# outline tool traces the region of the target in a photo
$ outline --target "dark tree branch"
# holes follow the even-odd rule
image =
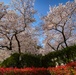
[[[0,49],[5,48],[9,50],[11,49],[7,46],[1,45],[0,44]]]
[[[51,44],[47,43],[52,49],[56,51],[56,50]]]
[[[63,46],[61,44],[65,42],[62,42],[58,44],[57,49],[58,50],[60,45]]]

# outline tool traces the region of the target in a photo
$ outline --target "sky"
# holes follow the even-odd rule
[[[36,18],[36,23],[33,25],[37,24],[35,25],[39,25],[39,24],[41,21],[39,17],[39,16],[43,16],[48,14],[46,13],[49,12],[49,6],[53,6],[52,7],[56,5],[57,6],[60,4],[58,3],[63,3],[64,4],[69,1],[75,1],[73,0],[35,0],[35,10],[37,10],[37,14],[38,13],[35,18]]]
[[[36,0],[35,3],[35,9],[42,15],[47,14],[47,11],[49,11],[49,6],[54,6],[60,4],[58,3],[63,3],[64,4],[68,1],[75,1],[73,0]]]
[[[37,12],[36,16],[35,14],[36,22],[32,24],[36,26],[37,26],[37,24],[38,26],[41,21],[39,17],[40,16],[47,15],[47,12],[49,12],[49,6],[53,6],[52,7],[56,5],[57,7],[59,4],[60,3],[64,4],[69,1],[75,1],[73,0],[35,0],[35,7],[34,7]],[[0,0],[0,2],[4,2],[5,4],[9,4],[11,0]],[[43,39],[41,37],[40,41],[42,42]]]
[[[37,21],[36,24],[38,24],[40,22],[39,17],[40,16],[46,15],[49,10],[49,6],[53,6],[52,7],[56,5],[57,7],[59,3],[63,3],[64,4],[68,1],[75,1],[73,0],[35,0],[35,9],[37,12],[37,14],[35,16]],[[9,4],[11,0],[0,0],[0,2],[4,2],[5,4]]]
[[[35,0],[35,8],[38,12],[38,13],[42,15],[46,15],[47,13],[48,10],[49,12],[49,6],[54,6],[60,4],[58,3],[63,3],[64,4],[68,1],[75,1],[73,0]],[[11,0],[0,0],[0,2],[4,2],[5,4],[9,4]]]

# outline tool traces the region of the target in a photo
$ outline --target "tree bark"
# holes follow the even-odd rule
[[[15,34],[15,38],[17,42],[18,46],[18,50],[21,55],[21,48],[19,40],[17,36],[17,34]]]
[[[10,41],[9,46],[9,50],[12,50],[12,41]]]
[[[63,32],[62,33],[64,41],[66,47],[68,47],[66,40],[66,38]]]

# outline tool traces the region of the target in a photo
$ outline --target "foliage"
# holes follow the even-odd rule
[[[1,63],[1,67],[19,67],[17,68],[24,67],[40,67],[41,66],[41,62],[40,61],[41,55],[37,55],[27,54],[21,54],[15,53],[13,54],[8,58]]]
[[[76,60],[76,45],[72,46],[71,46],[58,51],[51,52],[46,55],[42,57],[42,66],[47,67],[51,66],[52,67],[56,66],[57,65],[61,65],[62,63],[65,64],[69,62],[74,61]]]
[[[21,57],[21,62],[24,67],[40,67],[40,61],[41,55],[37,55],[27,54],[22,54]]]
[[[30,54],[26,54],[20,53],[22,54],[16,53],[12,54],[12,55],[1,63],[1,66],[6,67],[50,67],[48,66],[54,67],[58,65],[65,64],[69,63],[67,62],[75,61],[76,59],[76,45],[72,46],[71,46],[58,51],[51,52],[44,56],[40,55],[36,55],[32,54],[28,53]]]
[[[20,66],[19,56],[21,56],[17,53],[15,53],[13,54],[1,63],[1,67],[20,67],[21,65]]]

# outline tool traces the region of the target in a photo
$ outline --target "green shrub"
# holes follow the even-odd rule
[[[76,59],[76,45],[72,46],[71,46],[58,51],[51,52],[44,56],[40,55],[25,54],[22,53],[22,54],[15,53],[13,54],[8,58],[1,63],[1,66],[4,67],[19,67],[17,68],[24,67],[50,67],[48,66],[55,67],[57,62],[59,66],[60,64],[61,66],[61,63],[65,64],[71,61],[75,61]]]
[[[8,58],[1,63],[1,67],[20,67],[20,63],[19,58],[20,55],[17,53],[12,54],[9,58]]]
[[[41,55],[37,55],[27,54],[22,54],[21,57],[21,63],[23,67],[40,67],[41,66],[41,62],[40,61]]]
[[[60,66],[62,63],[65,64],[69,62],[74,61],[76,60],[76,45],[72,46],[71,46],[58,51],[51,52],[46,55],[42,57],[42,65],[43,67],[47,67],[51,66],[52,67],[56,66],[56,64],[57,62]]]
[[[15,53],[13,54],[8,58],[1,63],[1,67],[19,67],[17,68],[26,67],[40,67],[41,66],[41,62],[40,61],[41,55],[37,55],[27,54],[21,54]]]

